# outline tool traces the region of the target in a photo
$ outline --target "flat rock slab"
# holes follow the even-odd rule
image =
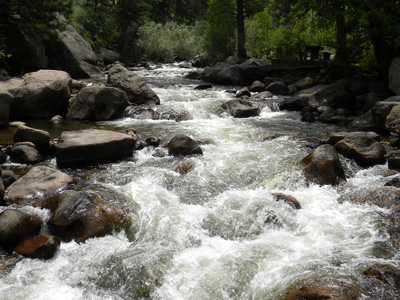
[[[43,166],[33,167],[25,176],[20,178],[15,182],[6,190],[5,201],[11,203],[30,205],[37,207],[48,207],[51,205],[51,201],[53,197],[61,193],[73,183],[75,182],[74,178],[66,174],[51,168]]]
[[[107,130],[89,129],[91,130],[71,131],[61,133],[60,142],[57,146],[56,154],[56,158],[58,166],[63,168],[68,167],[74,167],[91,164],[102,163],[108,163],[115,162],[126,157],[132,156],[135,146],[136,140],[129,135],[117,132]]]

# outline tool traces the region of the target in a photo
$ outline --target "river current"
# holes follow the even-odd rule
[[[133,159],[89,169],[62,170],[78,178],[77,190],[98,190],[129,212],[135,222],[128,231],[89,240],[82,244],[71,242],[62,244],[56,256],[49,261],[22,259],[10,272],[0,274],[0,298],[4,300],[25,299],[58,300],[137,299],[184,300],[235,299],[277,299],[289,285],[312,274],[337,274],[361,280],[361,271],[373,263],[388,263],[399,267],[398,253],[390,248],[389,237],[381,227],[381,214],[386,211],[379,208],[360,204],[360,200],[370,191],[383,185],[388,179],[382,176],[387,170],[386,164],[362,170],[350,161],[342,158],[348,181],[338,187],[307,185],[298,162],[311,152],[316,141],[325,139],[330,133],[344,129],[331,125],[302,123],[298,112],[279,111],[275,103],[283,100],[277,97],[269,100],[259,117],[236,119],[222,113],[221,105],[232,98],[221,85],[205,91],[193,89],[202,82],[182,78],[192,69],[182,69],[174,64],[150,71],[140,68],[137,73],[148,82],[161,99],[161,105],[183,113],[188,119],[183,121],[120,119],[115,121],[79,125],[83,127],[96,127],[121,131],[133,128],[143,137],[156,136],[165,144],[176,134],[186,134],[201,142],[204,155],[179,159],[169,156],[165,148],[146,148],[135,153]],[[301,210],[295,210],[285,203],[276,201],[271,193],[282,193],[295,197],[301,204]],[[69,127],[35,124],[56,136],[63,130],[75,129],[76,125],[64,125]],[[51,217],[46,209],[24,207],[21,209],[41,215],[44,220]],[[56,168],[55,159],[46,163]],[[189,172],[178,172],[183,168]]]

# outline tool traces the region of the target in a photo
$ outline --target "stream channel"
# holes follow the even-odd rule
[[[63,131],[97,127],[120,131],[133,128],[143,137],[157,136],[165,146],[174,135],[182,133],[202,142],[203,156],[176,158],[169,156],[166,148],[147,148],[135,152],[133,159],[88,168],[62,170],[78,179],[76,190],[97,190],[128,212],[135,221],[128,231],[89,240],[80,245],[74,242],[62,243],[59,252],[50,261],[23,259],[8,273],[0,275],[0,298],[4,300],[27,299],[56,300],[133,299],[194,299],[278,299],[288,286],[305,277],[315,274],[335,274],[362,280],[362,270],[375,263],[387,263],[400,267],[398,253],[391,248],[388,236],[379,224],[384,209],[360,204],[360,200],[370,191],[382,186],[388,179],[381,176],[388,170],[386,164],[362,170],[349,160],[341,158],[348,178],[347,182],[336,187],[307,185],[299,165],[300,160],[310,153],[317,140],[323,140],[332,132],[343,130],[339,127],[318,123],[302,124],[299,112],[278,111],[276,103],[282,100],[278,97],[269,100],[259,117],[236,119],[222,112],[221,105],[232,98],[224,86],[215,86],[209,90],[193,90],[201,82],[182,78],[193,69],[183,69],[175,65],[167,65],[151,71],[143,69],[136,70],[151,86],[161,99],[161,105],[183,113],[188,117],[185,121],[121,119],[110,122],[49,124],[44,122],[28,122],[28,126],[48,130],[54,139]],[[295,197],[303,207],[298,211],[283,202],[277,202],[271,193],[282,193]],[[51,218],[48,210],[29,207],[17,208],[38,214],[45,220]],[[47,166],[58,167],[53,159],[45,162]],[[6,164],[5,167],[29,168],[22,165]],[[188,170],[184,175],[178,172],[179,167]],[[4,135],[12,136],[10,128]]]

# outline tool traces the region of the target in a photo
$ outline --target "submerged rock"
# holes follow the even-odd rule
[[[290,206],[295,209],[301,209],[301,205],[299,201],[295,198],[291,196],[280,193],[273,193],[273,195],[277,202],[278,201],[284,202]]]
[[[379,188],[371,192],[364,198],[362,202],[368,204],[373,205],[377,205],[378,207],[390,209],[391,212],[396,213],[400,213],[400,190],[392,187],[385,187],[383,188]]]
[[[308,182],[315,183],[321,185],[335,185],[343,181],[347,181],[337,152],[333,146],[326,144],[324,144],[315,149],[311,154],[304,158],[301,162],[303,169],[304,174]]]
[[[75,167],[90,164],[115,162],[126,157],[132,156],[136,142],[131,136],[122,133],[105,130],[92,129],[88,130],[74,131],[64,132],[61,134],[60,141],[57,146],[56,154],[56,158],[58,166],[63,168],[68,167]]]
[[[58,197],[57,205],[51,210],[54,214],[49,223],[54,227],[54,231],[66,241],[73,239],[78,243],[83,242],[89,238],[101,236],[112,233],[113,230],[119,231],[129,227],[132,220],[123,210],[112,204],[104,201],[98,196],[93,194],[89,195],[81,192],[71,191],[67,191]]]
[[[363,275],[376,279],[395,288],[400,290],[400,270],[396,268],[391,265],[383,264],[374,264],[363,271]]]
[[[14,252],[29,258],[47,259],[51,259],[55,254],[59,248],[61,241],[58,237],[45,234],[42,234],[21,242],[14,248]]]
[[[257,116],[260,114],[260,108],[252,104],[251,102],[239,99],[237,100],[231,100],[223,104],[222,107],[227,113],[236,118],[243,118]]]
[[[198,143],[189,137],[185,135],[177,135],[170,141],[168,145],[168,149],[169,155],[176,156],[182,156],[195,155],[197,154],[202,155],[203,153],[201,148]]]
[[[36,206],[37,207],[48,207],[52,204],[53,197],[61,193],[73,183],[75,182],[74,178],[66,174],[51,168],[43,166],[38,166],[31,169],[27,174],[20,178],[10,186],[8,188],[6,192],[5,199],[7,202],[12,203]]]

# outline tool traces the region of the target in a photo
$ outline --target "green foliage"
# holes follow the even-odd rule
[[[197,53],[198,46],[194,28],[192,26],[180,25],[175,22],[168,22],[164,25],[159,23],[151,22],[147,22],[138,29],[138,37],[136,45],[138,53],[138,55],[144,59],[162,62],[171,62],[175,60],[185,60],[193,58]]]

